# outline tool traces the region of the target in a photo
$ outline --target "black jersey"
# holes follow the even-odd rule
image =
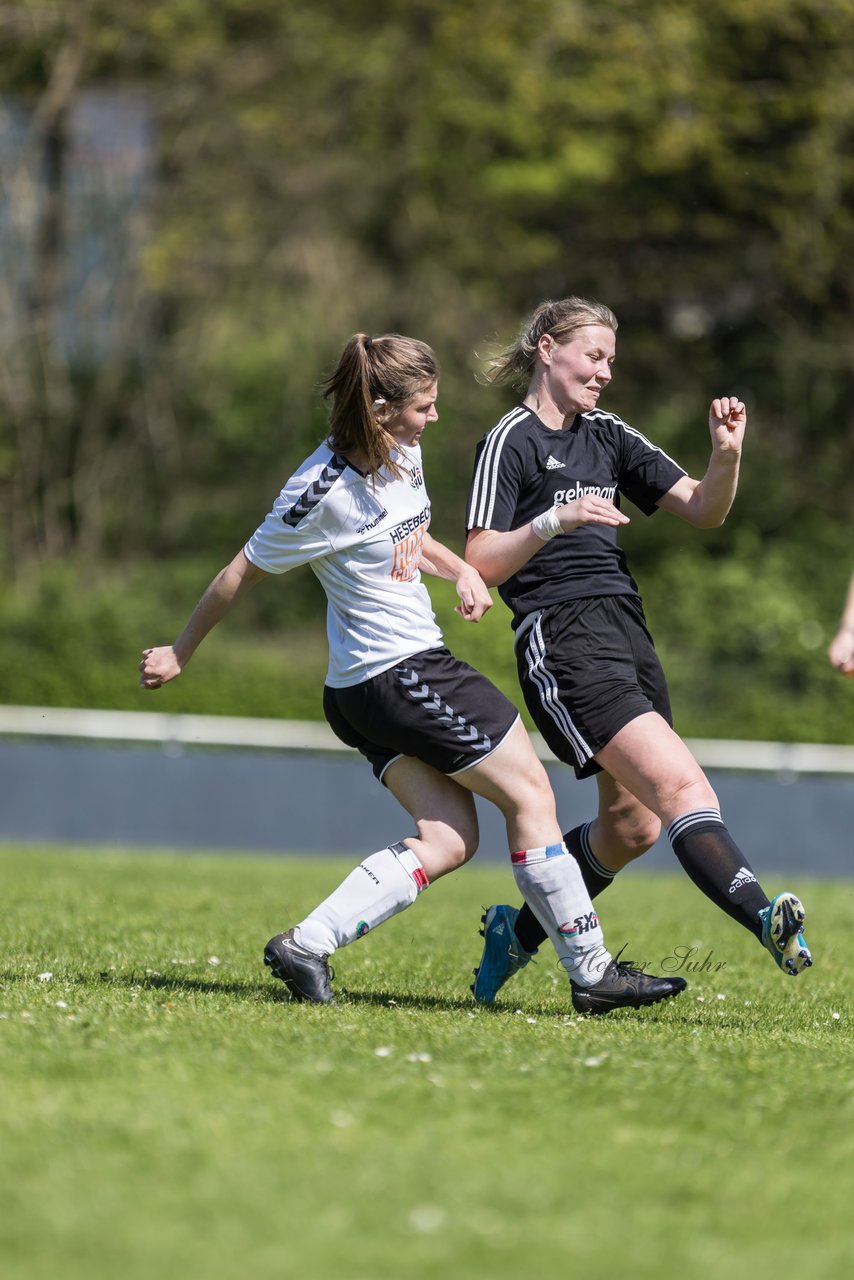
[[[576,417],[569,429],[549,430],[532,410],[520,405],[505,416],[479,443],[467,510],[467,527],[509,531],[520,527],[548,508],[591,494],[609,498],[619,507],[622,494],[648,516],[655,511],[657,502],[686,473],[678,464],[617,416],[597,409]],[[498,589],[501,598],[514,613],[514,628],[529,612],[560,601],[598,596],[639,594],[617,540],[617,528],[603,525],[587,525],[551,540]]]

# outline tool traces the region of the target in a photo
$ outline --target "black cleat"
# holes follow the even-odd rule
[[[580,1013],[603,1014],[619,1008],[641,1008],[677,995],[687,987],[686,979],[679,977],[662,977],[646,974],[641,970],[632,967],[631,963],[611,960],[599,982],[592,986],[586,987],[571,981],[572,1001],[575,1010]]]
[[[326,955],[317,956],[295,942],[292,929],[270,938],[264,949],[264,962],[276,977],[283,981],[294,999],[302,1002],[336,1004],[330,984],[332,976]]]

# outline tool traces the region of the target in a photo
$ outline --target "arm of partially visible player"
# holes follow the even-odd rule
[[[845,605],[839,625],[829,648],[828,655],[832,666],[847,675],[854,675],[854,573],[849,583]]]
[[[743,403],[735,397],[723,397],[712,401],[709,416],[712,450],[706,473],[700,481],[684,475],[657,503],[659,507],[676,515],[698,528],[716,528],[723,524],[734,500],[738,482],[740,460],[747,420],[746,409]]]
[[[156,689],[178,676],[204,638],[231,610],[237,601],[251,587],[267,575],[265,571],[252,564],[241,549],[229,565],[223,568],[206,589],[181,633],[173,645],[156,647],[143,650],[140,665],[140,685],[147,689]]]
[[[477,569],[488,586],[499,586],[520,569],[551,537],[561,533],[568,533],[584,525],[591,524],[618,526],[630,523],[629,518],[609,499],[592,495],[586,495],[581,498],[554,508],[542,517],[550,528],[545,532],[538,532],[536,527],[539,517],[514,530],[502,531],[474,527],[468,535],[465,559]]]
[[[428,534],[424,534],[419,569],[424,572],[454,582],[461,603],[454,608],[463,619],[477,623],[494,603],[478,571],[444,545],[438,542]]]

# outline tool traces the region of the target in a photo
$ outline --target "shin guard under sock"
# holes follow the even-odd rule
[[[371,855],[350,873],[341,884],[296,927],[294,937],[298,944],[317,955],[329,955],[410,906],[429,883],[426,873],[414,853],[404,843],[397,843]]]
[[[611,958],[605,946],[602,931],[576,861],[561,844],[513,852],[511,858],[517,886],[551,941],[562,965],[575,983],[587,986],[598,982]]]
[[[570,854],[574,855],[591,901],[611,884],[616,873],[605,867],[596,859],[589,842],[589,830],[591,823],[587,822],[564,834],[564,842]],[[548,936],[526,902],[521,909],[514,928],[519,944],[530,953],[534,952]]]
[[[727,914],[761,939],[761,922],[757,913],[770,902],[759,884],[749,863],[736,845],[716,809],[701,809],[684,814],[670,824],[667,834],[677,858],[689,877],[706,896]]]

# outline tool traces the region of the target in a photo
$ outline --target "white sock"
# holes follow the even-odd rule
[[[295,928],[294,939],[304,948],[318,955],[330,955],[338,948],[348,944],[411,905],[419,894],[429,883],[426,873],[414,853],[404,843],[397,843],[369,856],[346,877],[344,881]]]
[[[511,861],[518,888],[547,933],[557,953],[560,962],[566,969],[571,979],[579,985],[592,986],[601,979],[611,957],[605,945],[602,930],[576,861],[562,842],[559,844],[511,853]]]

